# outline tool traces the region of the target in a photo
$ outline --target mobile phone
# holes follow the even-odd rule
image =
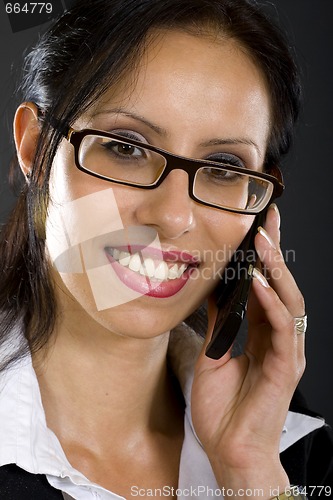
[[[228,351],[234,342],[240,327],[245,316],[252,279],[252,271],[255,266],[258,257],[255,250],[254,244],[254,240],[258,227],[263,225],[266,214],[266,210],[256,216],[250,229],[225,270],[221,279],[216,289],[216,304],[218,308],[218,312],[213,331],[212,337],[206,349],[205,354],[212,359],[219,359]]]

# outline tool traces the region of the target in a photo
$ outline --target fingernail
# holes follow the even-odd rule
[[[280,230],[281,218],[280,213],[278,208],[276,204],[274,203],[272,203],[269,208],[274,209],[275,213],[276,212],[278,216],[278,227]]]
[[[266,279],[263,275],[259,270],[258,268],[253,268],[252,272],[252,276],[257,279],[260,283],[260,284],[266,288],[269,288],[269,285]]]
[[[258,228],[258,232],[265,238],[272,247],[272,248],[276,250],[276,247],[274,242],[271,237],[263,227],[259,226]]]

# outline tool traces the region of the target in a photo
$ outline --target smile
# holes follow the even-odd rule
[[[192,270],[197,267],[197,263],[193,257],[188,254],[183,254],[179,252],[170,252],[154,251],[154,249],[149,249],[149,256],[143,255],[148,253],[147,248],[137,249],[133,252],[131,247],[132,253],[124,249],[110,247],[106,247],[105,252],[116,273],[119,278],[125,285],[134,290],[145,295],[161,298],[169,297],[175,294],[185,285],[189,278]]]
[[[180,278],[188,267],[188,264],[183,263],[175,264],[163,261],[157,261],[150,257],[145,258],[138,253],[133,254],[133,255],[128,252],[115,249],[111,249],[111,255],[120,265],[149,278],[161,281],[170,280]]]

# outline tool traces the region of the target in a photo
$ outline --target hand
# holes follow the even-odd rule
[[[235,358],[231,358],[231,350],[219,360],[213,360],[205,356],[203,349],[196,365],[192,393],[192,413],[193,423],[198,436],[208,455],[220,486],[229,487],[235,491],[239,488],[264,488],[268,499],[270,487],[279,487],[281,492],[290,483],[279,461],[279,442],[291,398],[305,368],[304,345],[304,335],[296,335],[294,317],[305,315],[303,297],[285,264],[279,246],[279,212],[272,206],[268,211],[265,226],[266,233],[258,233],[255,239],[255,246],[262,264],[267,270],[268,283],[259,271],[255,271],[248,310],[249,332],[244,354]],[[211,300],[209,304],[209,325],[206,346],[210,338],[216,314],[216,309]]]

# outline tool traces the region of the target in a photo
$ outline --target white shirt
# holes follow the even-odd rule
[[[57,437],[47,426],[38,383],[30,357],[26,357],[0,375],[0,466],[12,463],[31,473],[46,475],[47,479],[52,486],[62,491],[65,499],[90,500],[94,499],[107,500],[122,499],[124,498],[90,481],[80,472],[72,467],[68,461]],[[185,436],[182,448],[179,475],[178,498],[182,500],[192,497],[202,499],[222,497],[207,457],[194,431],[191,416],[191,403],[190,399],[194,364],[202,346],[202,342],[196,334],[184,325],[180,325],[171,335],[169,351],[172,368],[178,378],[183,391],[186,405],[184,421]],[[324,420],[300,414],[289,412],[281,438],[280,451],[282,451],[312,431],[324,425]],[[131,485],[133,498],[143,496],[136,485]],[[146,496],[159,497],[151,492],[146,491]],[[171,496],[171,492],[166,488],[164,496]]]

